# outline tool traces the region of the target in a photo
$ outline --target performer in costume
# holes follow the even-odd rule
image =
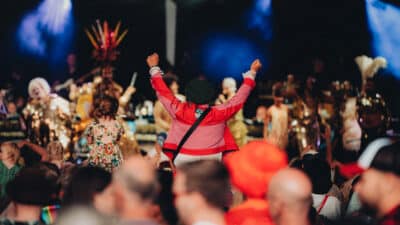
[[[123,34],[119,34],[121,22],[118,22],[115,28],[111,29],[105,20],[102,25],[98,19],[95,25],[91,25],[91,32],[87,29],[84,30],[90,42],[94,48],[92,54],[99,66],[99,70],[92,71],[89,75],[95,73],[94,71],[100,72],[99,76],[94,77],[93,82],[86,84],[81,88],[85,88],[84,94],[90,93],[94,98],[104,95],[112,96],[118,98],[123,97],[120,103],[126,104],[129,100],[130,95],[134,93],[135,91],[133,87],[129,87],[123,95],[123,88],[113,80],[113,70],[112,63],[116,60],[119,53],[120,52],[116,49],[125,37],[128,31],[126,30],[121,33]],[[80,92],[76,86],[71,88],[70,99],[76,99],[80,96]]]
[[[256,74],[261,68],[261,63],[256,59],[252,64],[250,70],[244,74],[244,81],[237,93],[234,97],[224,104],[211,107],[210,111],[181,148],[179,155],[176,151],[179,143],[188,130],[202,113],[207,109],[214,98],[213,89],[207,81],[198,79],[192,81],[187,85],[186,92],[187,102],[182,102],[177,99],[166,85],[162,78],[162,70],[158,67],[159,59],[158,54],[152,54],[147,59],[147,63],[150,69],[151,79],[151,83],[160,101],[169,113],[172,118],[172,123],[166,140],[164,144],[164,151],[171,159],[177,154],[175,162],[176,165],[186,162],[204,158],[221,159],[223,154],[232,151],[237,150],[238,148],[225,122],[229,119],[242,108],[245,101],[255,85],[255,78]]]
[[[288,131],[289,115],[287,106],[283,104],[284,99],[283,97],[282,88],[280,84],[275,84],[273,90],[274,104],[268,108],[267,112],[267,116],[265,120],[264,127],[264,138],[268,141],[274,144],[285,151],[288,141]]]
[[[33,143],[35,143],[44,147],[51,141],[59,141],[62,145],[64,149],[68,149],[70,141],[71,131],[70,126],[71,116],[69,102],[56,94],[50,93],[50,87],[47,81],[43,78],[37,77],[30,81],[28,88],[28,92],[31,99],[23,111],[25,118],[29,121],[28,126],[30,133],[29,137]]]
[[[247,140],[246,136],[248,131],[246,126],[244,122],[243,110],[241,108],[234,116],[227,121],[227,124],[235,140],[236,144],[240,147],[246,144]],[[216,105],[224,104],[225,103],[232,98],[233,98],[236,93],[237,88],[236,83],[236,82],[233,78],[229,77],[223,79],[222,86],[222,95],[221,93],[216,101]]]
[[[381,95],[377,91],[373,82],[373,78],[380,68],[385,68],[387,64],[386,59],[382,57],[377,57],[374,59],[363,55],[355,58],[355,61],[359,68],[362,78],[362,83],[361,94],[357,97],[358,121],[362,129],[361,146],[362,151],[369,143],[377,138],[386,136],[386,131],[388,127],[389,117],[389,112],[385,101]]]
[[[139,147],[133,132],[130,129],[128,125],[123,119],[126,114],[126,107],[129,103],[132,95],[134,94],[136,90],[132,84],[127,87],[125,91],[121,85],[114,81],[114,69],[112,65],[114,61],[116,61],[119,54],[117,48],[127,34],[127,30],[120,33],[121,22],[118,22],[115,28],[113,29],[109,26],[107,21],[103,21],[102,25],[98,19],[95,25],[91,26],[91,32],[87,29],[84,30],[94,48],[93,53],[93,57],[99,66],[99,73],[93,78],[93,82],[86,83],[79,89],[73,93],[71,97],[77,98],[77,113],[83,115],[84,117],[76,128],[80,131],[84,130],[88,124],[92,121],[90,114],[91,109],[95,109],[98,108],[102,98],[108,96],[117,99],[119,106],[116,118],[124,128],[124,133],[120,138],[119,144],[123,154],[127,156],[131,154],[139,152]],[[75,93],[83,93],[75,96]],[[82,150],[85,151],[85,146],[83,146]]]

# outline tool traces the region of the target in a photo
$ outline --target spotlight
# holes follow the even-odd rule
[[[372,38],[372,44],[374,55],[378,56],[382,56],[388,60],[388,70],[398,78],[400,78],[400,62],[398,59],[398,54],[400,51],[400,39],[398,38],[400,35],[400,8],[394,5],[377,0],[366,0],[366,5],[367,17]]]
[[[267,40],[271,39],[272,35],[271,21],[272,17],[272,13],[271,0],[255,0],[254,4],[250,12],[250,16],[248,26],[251,29],[255,29],[261,32],[262,36],[265,40]]]
[[[38,7],[26,15],[21,22],[17,34],[18,40],[22,49],[32,54],[40,56],[45,56],[47,53],[56,51],[52,47],[50,43],[53,43],[54,48],[62,48],[67,45],[68,40],[67,39],[71,37],[71,30],[66,28],[71,28],[72,20],[72,5],[71,0],[44,0]]]
[[[219,81],[228,76],[238,79],[242,79],[241,73],[247,71],[251,63],[255,58],[259,58],[263,63],[265,67],[266,65],[261,49],[251,41],[246,38],[228,34],[221,33],[219,34],[210,34],[210,39],[203,43],[201,58],[203,71],[215,81]]]

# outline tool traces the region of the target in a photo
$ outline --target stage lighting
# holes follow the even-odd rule
[[[40,16],[41,20],[40,22],[47,31],[52,34],[58,34],[62,32],[65,26],[68,21],[72,9],[71,0],[45,0],[42,4],[38,9],[38,12]]]
[[[228,34],[210,34],[211,38],[205,41],[202,47],[201,62],[202,60],[202,68],[205,74],[215,81],[219,81],[228,76],[238,79],[242,79],[242,73],[248,71],[251,62],[258,57],[266,68],[266,62],[264,56],[261,51],[261,48],[251,41],[246,38]]]
[[[261,32],[262,37],[266,40],[270,40],[272,37],[272,25],[271,27],[272,13],[271,0],[255,0],[252,8],[250,12],[250,17],[248,21],[248,27],[251,29],[255,29]]]
[[[398,38],[400,35],[400,7],[381,1],[377,0],[366,0],[366,7],[368,23],[372,38],[372,42],[373,52],[375,56],[382,56],[387,59],[388,63],[388,70],[394,75],[398,78],[400,78],[400,62],[399,58],[400,46],[400,39]]]
[[[17,32],[17,36],[19,44],[22,50],[31,54],[39,56],[46,56],[52,59],[63,54],[59,52],[65,50],[72,33],[72,5],[71,0],[43,0],[38,7],[27,14],[22,20]]]

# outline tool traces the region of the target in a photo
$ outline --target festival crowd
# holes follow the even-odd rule
[[[44,78],[38,77],[31,80],[28,86],[29,99],[26,104],[23,97],[1,91],[0,200],[1,225],[40,225],[44,224],[69,225],[81,224],[106,225],[110,224],[143,225],[269,225],[370,224],[389,225],[400,224],[400,143],[395,137],[387,104],[374,84],[373,76],[386,63],[384,59],[371,59],[363,55],[355,59],[362,76],[361,88],[357,89],[349,81],[324,84],[317,71],[301,84],[292,73],[286,80],[274,83],[271,89],[271,106],[259,105],[254,119],[244,119],[243,107],[256,85],[256,78],[262,67],[260,60],[254,60],[247,71],[243,71],[243,81],[238,87],[234,78],[226,77],[222,83],[222,92],[219,96],[206,78],[196,78],[186,85],[184,95],[179,93],[179,82],[176,75],[162,71],[157,53],[147,56],[150,83],[157,96],[153,113],[157,139],[150,150],[142,150],[127,122],[133,113],[129,103],[136,90],[131,84],[125,90],[113,80],[113,67],[109,63],[90,73],[95,74],[93,81],[84,83],[75,77],[74,56],[69,57],[71,80],[51,86]],[[249,135],[255,129],[261,130],[259,137]]]

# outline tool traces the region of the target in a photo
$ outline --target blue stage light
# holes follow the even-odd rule
[[[45,53],[46,47],[46,43],[44,40],[43,34],[39,25],[39,19],[38,15],[34,14],[28,14],[22,21],[18,31],[18,38],[20,46],[22,49],[27,51],[35,55],[43,56]]]
[[[254,42],[249,40],[246,38],[228,34],[215,34],[210,38],[204,42],[201,57],[203,72],[211,79],[215,81],[219,81],[226,77],[233,77],[237,79],[242,79],[242,73],[248,70],[251,63],[254,59],[259,58],[265,67],[266,63],[264,55],[259,47]]]
[[[67,53],[73,33],[73,26],[72,5],[71,0],[44,0],[38,7],[27,14],[22,20],[17,32],[17,39],[21,50],[32,55],[47,58],[54,62],[64,57]]]
[[[271,23],[272,17],[272,13],[271,0],[255,0],[253,5],[250,11],[248,22],[248,28],[253,29],[255,29],[261,32],[262,37],[266,40],[270,40],[272,37],[272,27]]]
[[[386,58],[388,62],[388,70],[394,75],[398,78],[400,78],[400,62],[399,58],[400,48],[400,8],[390,4],[377,0],[366,0],[366,8],[369,27],[372,36],[372,40],[373,52],[375,56],[382,56]]]

